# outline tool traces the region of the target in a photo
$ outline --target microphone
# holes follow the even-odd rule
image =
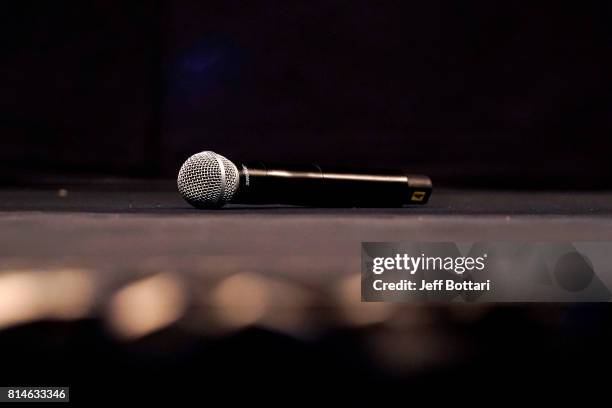
[[[177,177],[178,190],[186,201],[194,207],[204,209],[221,207],[227,203],[254,204],[275,204],[324,207],[400,207],[407,204],[426,204],[432,192],[431,180],[426,176],[405,174],[401,171],[381,171],[371,172],[323,167],[316,164],[284,166],[261,163],[244,164],[236,165],[226,158],[211,151],[203,151],[188,158],[181,167]]]

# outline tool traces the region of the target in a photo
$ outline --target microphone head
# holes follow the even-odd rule
[[[186,160],[179,171],[177,180],[178,190],[186,201],[197,208],[219,208],[229,201],[237,191],[239,183],[239,173],[237,167],[230,161],[224,157],[211,151],[204,151],[193,155]]]

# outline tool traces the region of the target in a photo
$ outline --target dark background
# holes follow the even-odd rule
[[[456,186],[562,188],[606,188],[608,184],[612,97],[612,8],[608,2],[456,1],[403,2],[399,1],[177,1],[140,2],[9,2],[0,9],[0,130],[3,142],[0,154],[3,182],[22,182],[41,176],[68,175],[172,178],[186,156],[209,148],[234,159],[257,159],[288,162],[327,162],[368,167],[397,166],[429,174],[436,182]]]

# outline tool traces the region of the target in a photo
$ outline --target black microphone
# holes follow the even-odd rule
[[[326,207],[398,207],[408,204],[426,204],[432,192],[431,180],[427,176],[405,174],[401,171],[383,171],[369,172],[360,170],[338,169],[315,164],[286,166],[261,163],[252,163],[236,165],[226,158],[211,151],[205,151],[196,154],[187,159],[180,169],[177,180],[178,190],[186,201],[197,208],[219,208],[228,203],[255,204],[278,204]]]

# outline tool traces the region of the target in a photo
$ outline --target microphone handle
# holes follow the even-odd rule
[[[238,164],[240,181],[238,191],[230,202],[248,204],[279,204],[327,207],[398,207],[408,204],[426,204],[432,192],[431,180],[426,176],[405,174],[400,171],[383,171],[369,172],[357,170],[340,170],[329,167],[322,167],[316,164],[292,166],[274,165],[261,163]]]

